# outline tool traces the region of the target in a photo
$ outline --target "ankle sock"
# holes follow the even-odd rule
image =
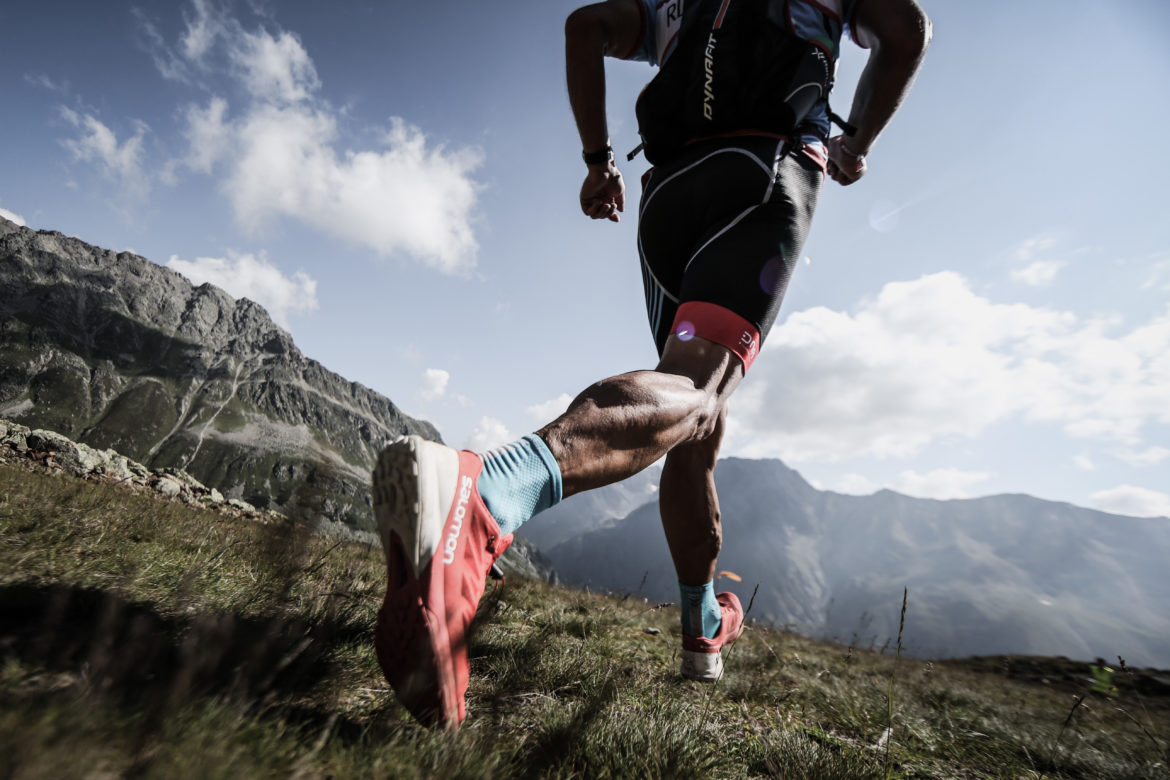
[[[504,535],[512,533],[534,515],[558,503],[562,497],[562,483],[560,469],[550,450],[537,434],[530,434],[517,441],[482,454],[484,465],[477,484],[480,495]]]
[[[714,638],[721,628],[721,609],[715,596],[713,580],[701,585],[695,586],[679,583],[681,600],[683,634],[693,637]]]

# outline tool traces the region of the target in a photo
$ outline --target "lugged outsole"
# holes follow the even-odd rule
[[[451,661],[441,657],[435,650],[448,644],[445,625],[424,607],[420,587],[420,514],[418,440],[414,437],[402,437],[383,450],[374,469],[372,490],[375,517],[388,562],[388,579],[391,575],[389,556],[400,555],[411,570],[404,583],[398,585],[388,580],[387,593],[378,616],[375,639],[380,664],[399,700],[414,717],[426,725],[457,727],[456,705],[443,701],[454,697],[453,691],[443,689],[443,681],[452,679]]]
[[[418,488],[418,443],[413,437],[401,437],[380,452],[373,476],[373,498],[375,518],[384,550],[390,551],[390,533],[396,533],[401,541],[416,578],[419,573],[418,568],[420,553],[418,546],[418,529],[421,507]]]

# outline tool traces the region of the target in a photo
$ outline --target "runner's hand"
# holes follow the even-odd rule
[[[605,166],[591,166],[580,191],[580,202],[583,213],[593,219],[606,219],[616,222],[620,222],[619,212],[623,212],[625,204],[625,187],[623,178],[615,165],[612,162]]]
[[[865,154],[858,155],[853,153],[845,144],[843,137],[839,135],[829,139],[827,171],[828,175],[843,186],[847,186],[859,180],[868,171]]]

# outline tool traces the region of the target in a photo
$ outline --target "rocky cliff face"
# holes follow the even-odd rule
[[[433,425],[407,417],[387,398],[343,378],[302,355],[286,332],[275,325],[261,306],[206,284],[196,287],[179,274],[134,255],[101,249],[55,232],[30,230],[0,218],[0,415],[30,427],[52,430],[98,449],[113,449],[153,469],[181,469],[227,496],[293,516],[337,520],[357,529],[372,529],[368,476],[380,447],[403,432],[440,440]]]

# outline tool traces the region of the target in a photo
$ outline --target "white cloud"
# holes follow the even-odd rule
[[[479,452],[483,452],[508,443],[516,439],[508,430],[503,422],[495,418],[484,416],[480,421],[467,439],[464,448]]]
[[[989,477],[988,473],[963,471],[955,468],[939,468],[923,474],[910,470],[902,471],[892,483],[888,485],[889,489],[911,496],[943,500],[970,497],[969,488],[986,481]],[[870,495],[883,487],[862,474],[849,473],[839,479],[833,489],[837,492],[853,495]]]
[[[1056,240],[1053,236],[1043,235],[1025,240],[1019,243],[1015,248],[1013,253],[1018,260],[1025,261],[1032,260],[1038,254],[1052,247],[1056,244]]]
[[[1074,463],[1079,470],[1086,471],[1093,471],[1096,467],[1091,458],[1087,455],[1082,454],[1074,457]]]
[[[986,472],[968,472],[953,468],[940,468],[923,474],[910,470],[901,472],[893,489],[911,496],[944,500],[970,497],[969,488],[987,480],[989,476]]]
[[[267,105],[255,107],[234,127],[233,158],[224,189],[232,203],[238,221],[247,229],[260,230],[273,218],[288,216],[334,236],[365,246],[384,256],[404,251],[443,273],[463,275],[474,269],[477,246],[471,225],[477,199],[477,186],[469,176],[480,164],[480,153],[470,150],[448,152],[442,147],[430,148],[421,130],[393,117],[381,151],[348,152],[340,158],[331,147],[338,135],[333,115],[302,106],[280,107]]]
[[[1099,510],[1116,514],[1139,517],[1170,517],[1170,495],[1145,488],[1128,485],[1122,485],[1116,488],[1095,493],[1090,496],[1090,506]]]
[[[240,30],[236,37],[232,58],[246,87],[254,98],[268,102],[293,103],[308,99],[320,86],[314,64],[296,36],[288,32],[280,32],[276,37],[264,31],[250,33]]]
[[[68,82],[57,83],[46,74],[42,73],[40,74],[25,74],[24,81],[33,86],[51,91],[64,93],[67,89]]]
[[[186,276],[195,284],[209,283],[223,289],[234,297],[250,299],[264,306],[275,322],[288,330],[290,315],[306,313],[318,309],[316,294],[317,282],[302,271],[297,271],[291,278],[286,276],[262,254],[258,257],[251,254],[231,254],[229,259],[200,257],[193,261],[185,261],[173,255],[166,266]]]
[[[214,165],[225,155],[232,131],[225,123],[225,117],[228,107],[227,101],[219,97],[213,97],[205,109],[193,104],[186,108],[186,126],[184,133],[189,149],[186,161],[188,167],[201,172],[211,174]]]
[[[183,15],[186,27],[174,49],[168,45],[163,35],[142,9],[136,8],[132,10],[144,39],[144,47],[152,58],[157,69],[164,78],[187,84],[193,83],[198,75],[207,70],[208,64],[206,60],[218,39],[226,37],[231,26],[230,21],[208,0],[192,0],[190,13],[184,10]]]
[[[555,398],[545,402],[527,407],[527,411],[532,417],[541,422],[548,422],[558,417],[565,412],[574,398],[567,393],[563,393]]]
[[[729,435],[737,454],[748,457],[780,457],[790,462],[841,460],[858,456],[906,457],[941,437],[974,437],[991,425],[1010,418],[1061,425],[1068,436],[1109,440],[1131,447],[1139,444],[1146,424],[1170,422],[1170,309],[1145,325],[1118,335],[1119,322],[1106,320],[1079,321],[1073,314],[1019,304],[997,304],[974,293],[964,277],[947,271],[908,282],[890,283],[852,314],[819,307],[795,313],[770,334],[762,355],[732,405]]]
[[[145,196],[149,189],[149,181],[142,167],[143,142],[148,126],[141,122],[135,122],[135,135],[119,142],[115,133],[93,115],[88,114],[82,115],[66,107],[61,107],[62,116],[80,132],[79,137],[63,140],[63,144],[73,155],[75,160],[98,164],[108,177],[122,185],[129,193],[139,197]]]
[[[22,227],[27,226],[26,220],[21,216],[4,208],[0,208],[0,217],[1,217]]]
[[[422,388],[419,391],[424,400],[432,400],[443,396],[446,392],[450,379],[450,372],[440,369],[429,368],[424,371]]]
[[[183,15],[188,25],[180,41],[183,59],[200,64],[211,50],[217,38],[225,33],[225,22],[208,0],[193,0],[192,7],[194,12],[193,16]]]
[[[1159,446],[1152,446],[1141,450],[1129,449],[1118,450],[1110,453],[1134,467],[1157,465],[1170,457],[1170,449]]]
[[[1015,280],[1033,286],[1044,286],[1052,283],[1061,269],[1067,264],[1063,261],[1051,260],[1044,260],[1034,262],[1024,268],[1011,271],[1011,277]]]
[[[205,104],[185,107],[187,151],[184,161],[189,170],[221,176],[221,186],[241,227],[258,233],[279,219],[292,219],[321,232],[367,248],[382,256],[407,255],[445,274],[468,275],[476,266],[477,243],[474,232],[480,186],[473,177],[484,161],[480,149],[446,147],[400,117],[389,118],[374,148],[349,148],[339,124],[343,115],[319,96],[321,85],[314,63],[297,36],[290,31],[247,30],[203,0],[196,1],[184,32],[173,50],[154,50],[156,64],[165,76],[187,79],[195,71],[230,76],[248,97],[233,111],[228,99],[216,94]]]
[[[880,486],[875,483],[866,476],[854,473],[849,473],[840,478],[832,489],[837,492],[852,495],[869,495],[880,489]]]
[[[1146,280],[1142,283],[1142,289],[1155,289],[1161,291],[1170,291],[1170,259],[1165,259],[1161,260],[1157,260],[1151,264]]]

